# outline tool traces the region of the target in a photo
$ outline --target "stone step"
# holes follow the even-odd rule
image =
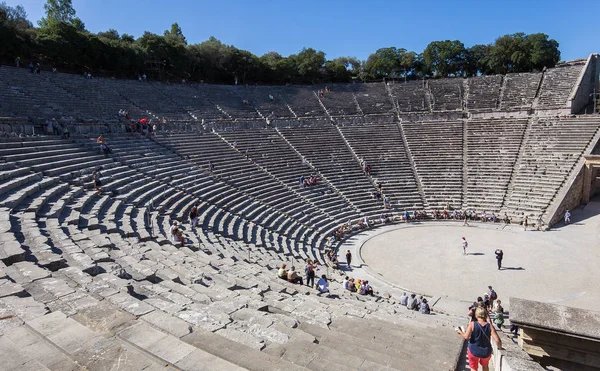
[[[30,321],[26,321],[26,326],[47,344],[53,346],[48,354],[39,353],[39,358],[44,359],[50,359],[56,356],[57,351],[66,356],[80,367],[84,369],[96,369],[109,370],[114,368],[129,369],[164,370],[166,363],[156,360],[154,355],[145,354],[115,338],[108,338],[90,329],[59,311],[57,311]],[[39,347],[36,351],[43,348]]]

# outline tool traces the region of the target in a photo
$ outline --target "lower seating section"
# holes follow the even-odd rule
[[[189,158],[192,163],[202,167],[214,179],[226,184],[232,189],[230,201],[240,213],[250,216],[256,216],[265,227],[285,233],[298,242],[304,242],[309,245],[302,248],[318,247],[312,244],[324,243],[323,236],[309,223],[323,213],[312,205],[305,203],[300,195],[287,187],[252,160],[246,158],[239,150],[236,143],[227,143],[215,134],[198,135],[194,134],[178,134],[159,137],[158,141],[164,145],[175,150],[182,156]],[[261,205],[248,203],[253,199]],[[209,163],[214,167],[213,171],[209,171]],[[246,196],[247,200],[240,200]],[[233,203],[233,199],[239,202]]]
[[[582,71],[584,64],[583,62],[575,64],[562,66],[550,69],[544,72],[540,89],[538,101],[536,107],[539,108],[547,108],[564,107],[566,106],[566,102],[574,87]]]
[[[407,112],[430,111],[430,104],[425,82],[420,80],[418,81],[396,82],[389,85],[390,91],[398,110],[402,112]]]
[[[475,110],[489,110],[497,108],[500,100],[500,93],[503,80],[503,76],[499,75],[493,75],[491,76],[479,76],[468,79],[468,87],[467,104],[466,108],[470,111]]]
[[[542,77],[542,73],[534,72],[532,73],[521,73],[507,74],[505,77],[504,88],[500,104],[500,109],[504,110],[525,109],[530,109],[533,103]]]
[[[341,272],[332,273],[324,264],[317,267],[317,276],[328,274],[330,294],[318,294],[315,289],[276,278],[275,270],[284,262],[301,273],[307,258],[323,263],[328,233],[343,221],[385,212],[370,196],[378,187],[360,168],[359,157],[373,166],[373,179],[382,180],[384,193],[390,192],[400,208],[443,208],[446,202],[453,206],[497,210],[502,195],[506,195],[503,207],[512,216],[545,211],[600,127],[599,118],[586,116],[569,118],[513,119],[357,124],[338,127],[328,124],[272,129],[252,129],[206,133],[165,133],[152,138],[122,133],[103,136],[113,152],[102,154],[94,136],[74,136],[68,140],[55,137],[2,137],[0,143],[0,343],[4,370],[138,369],[227,370],[379,369],[446,370],[455,366],[465,342],[450,329],[465,322],[451,315],[428,316],[403,308],[380,287],[372,298],[341,289]],[[319,180],[318,186],[300,188],[298,176],[314,174]],[[185,241],[174,243],[170,231],[173,221],[178,221]],[[193,227],[187,217],[192,206],[198,206],[199,224]],[[90,177],[93,170],[100,170],[101,192],[95,190]],[[425,198],[419,207],[419,187]]]
[[[398,124],[397,123],[385,124],[347,125],[349,126],[339,127],[345,138],[358,156],[364,160],[371,168],[372,177],[376,183],[381,183],[383,193],[390,198],[393,208],[398,211],[411,210],[423,210],[423,202],[418,192],[415,177],[410,165]]]
[[[443,210],[447,204],[453,209],[461,209],[463,202],[463,149],[464,121],[443,121],[441,122],[426,122],[420,123],[410,122],[401,124],[405,133],[407,144],[414,161],[417,174],[422,185],[425,198],[425,207],[430,210],[437,209]]]
[[[480,211],[485,211],[489,214],[498,213],[501,209],[503,201],[518,155],[527,122],[527,119],[495,119],[489,120],[473,119],[467,121],[467,182],[464,207],[470,209]]]
[[[431,106],[433,111],[448,111],[463,110],[463,95],[464,89],[463,85],[464,79],[454,78],[452,79],[437,79],[428,81],[428,85],[432,98]]]
[[[363,172],[358,161],[349,149],[338,131],[333,125],[303,127],[298,129],[290,128],[284,128],[278,129],[294,149],[300,153],[311,167],[318,171],[326,182],[334,186],[338,192],[352,204],[357,213],[376,214],[382,211],[382,207],[372,199],[372,193],[376,190],[375,186]]]
[[[319,210],[319,214],[314,216],[310,221],[311,225],[320,230],[326,232],[336,225],[342,224],[354,216],[355,211],[350,203],[344,198],[337,194],[334,188],[325,182],[317,170],[302,162],[301,156],[292,149],[276,130],[270,129],[262,129],[258,130],[241,130],[222,132],[218,133],[231,143],[236,142],[238,150],[278,180],[285,186],[301,197],[309,204],[313,205]],[[314,174],[318,179],[318,184],[306,187],[300,185],[299,180],[301,176],[307,178]]]
[[[314,288],[291,284],[276,277],[275,270],[283,263],[301,268],[308,255],[283,251],[283,239],[276,240],[272,246],[230,238],[222,228],[231,229],[238,225],[259,240],[268,234],[280,238],[278,232],[242,218],[250,213],[236,213],[233,205],[225,207],[226,188],[216,190],[220,197],[210,196],[209,184],[226,184],[207,175],[167,148],[137,135],[105,136],[112,151],[101,168],[104,191],[100,194],[90,189],[88,162],[80,162],[78,172],[59,171],[56,189],[40,187],[9,204],[2,203],[2,258],[0,262],[0,315],[3,319],[0,340],[0,352],[13,355],[3,361],[3,370],[102,369],[164,369],[165,365],[179,369],[250,370],[355,369],[386,369],[445,370],[459,358],[463,342],[447,329],[462,323],[464,319],[446,316],[426,316],[398,307],[398,303],[384,296],[362,296],[342,290],[339,275],[330,275],[330,295],[316,295]],[[80,160],[86,152],[97,157],[98,150],[93,138],[77,137],[70,141],[49,138],[2,140],[2,190],[11,195],[21,194],[22,189],[5,185],[19,183],[28,171],[60,161],[49,152],[50,145]],[[181,248],[171,243],[168,229],[172,219],[180,219],[189,204],[200,203],[200,225],[195,229],[188,222],[180,223],[187,241]],[[427,354],[415,354],[391,345],[417,334],[410,344],[430,349]],[[36,164],[22,163],[18,156],[40,152]],[[52,177],[43,173],[35,175],[43,181]],[[359,343],[364,354],[348,346]],[[239,193],[244,201],[253,197]],[[327,273],[324,268],[319,268],[318,275]]]
[[[582,116],[574,118],[547,118],[533,119],[529,131],[526,135],[522,154],[518,160],[515,169],[512,183],[509,187],[504,209],[510,214],[520,218],[527,216],[536,218],[546,210],[582,155],[583,151],[589,146],[592,139],[600,127],[600,121],[595,117]]]

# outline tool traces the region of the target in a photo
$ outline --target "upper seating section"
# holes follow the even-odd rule
[[[127,110],[134,120],[142,117],[165,118],[170,121],[238,121],[243,124],[253,121],[326,118],[365,117],[373,115],[395,115],[399,113],[422,113],[510,111],[536,109],[567,109],[567,100],[574,89],[585,65],[582,61],[575,61],[541,72],[523,73],[457,78],[342,84],[304,86],[213,85],[207,84],[177,84],[96,78],[89,80],[80,75],[44,72],[32,75],[26,68],[0,67],[0,115],[44,119],[54,117],[77,121],[92,120],[116,122],[119,109]],[[318,90],[324,90],[323,97],[318,97]]]
[[[92,111],[92,117],[97,115],[90,104],[60,87],[50,83],[46,74],[32,74],[26,69],[20,69],[2,66],[0,70],[0,102],[3,115],[20,116],[39,118],[64,118],[89,117],[88,111]],[[116,116],[118,110],[113,114]]]
[[[352,89],[352,85],[344,84],[335,84],[337,85],[328,86],[328,90],[323,89],[323,96],[320,100],[326,108],[329,114],[334,117],[339,116],[350,116],[361,115],[360,109],[355,99],[354,94]]]
[[[242,91],[243,87],[223,85],[200,85],[199,88],[209,100],[226,112],[233,119],[239,118],[244,119],[260,119],[260,116],[254,107],[249,104],[244,103],[245,98]]]
[[[390,91],[398,110],[402,112],[409,112],[430,111],[429,99],[426,84],[424,81],[418,80],[419,81],[396,82],[388,85]]]
[[[507,74],[505,77],[504,88],[500,105],[500,110],[530,109],[534,100],[542,77],[541,73],[534,72],[532,73],[521,73]]]
[[[162,93],[177,103],[184,110],[190,113],[191,116],[200,119],[213,120],[224,119],[228,118],[222,111],[218,110],[214,103],[211,103],[206,95],[198,85],[167,84],[157,84],[155,87]]]
[[[283,101],[287,103],[298,118],[309,117],[320,117],[325,116],[325,112],[319,101],[313,88],[314,87],[308,87],[300,86],[296,87],[290,86],[282,87],[279,91],[279,95]]]
[[[112,89],[117,92],[143,111],[150,115],[160,118],[166,118],[169,120],[191,120],[191,117],[178,102],[163,94],[160,90],[161,83],[149,83],[132,80],[116,80],[104,79],[103,81],[106,85],[108,89]]]
[[[375,115],[380,114],[387,115],[395,112],[392,100],[384,84],[382,83],[364,83],[362,84],[353,84],[352,86],[356,100],[362,112],[366,115]]]
[[[500,93],[503,77],[502,75],[494,75],[492,76],[479,76],[468,79],[468,96],[466,109],[470,111],[475,110],[489,110],[497,108],[500,98]]]
[[[454,78],[450,79],[439,79],[429,80],[428,84],[431,95],[431,106],[433,111],[454,111],[463,109],[463,100],[464,86],[463,84],[464,80],[459,78]]]
[[[250,105],[258,110],[264,117],[269,119],[288,118],[293,118],[293,115],[286,103],[281,96],[281,90],[286,88],[284,87],[272,86],[262,86],[254,85],[252,86],[243,86],[237,89],[237,91],[244,99],[248,100],[249,104]]]
[[[565,107],[569,96],[573,89],[582,71],[584,64],[580,62],[580,64],[569,65],[548,69],[544,74],[540,88],[539,97],[536,108],[546,108]]]

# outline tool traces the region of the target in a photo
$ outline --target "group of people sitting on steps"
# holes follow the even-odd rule
[[[326,293],[330,292],[327,277],[324,273],[315,285],[315,272],[317,264],[310,259],[307,259],[305,264],[304,271],[307,286],[317,289],[321,293]],[[278,277],[291,283],[296,284],[304,285],[305,283],[302,277],[296,272],[295,265],[286,270],[288,264],[283,263],[277,273]]]
[[[314,175],[311,174],[310,176],[300,176],[299,181],[299,185],[304,188],[317,185],[318,183],[318,178]]]
[[[374,292],[372,287],[367,280],[355,279],[346,275],[342,283],[342,286],[345,290],[358,293],[362,295],[368,295],[373,296]]]
[[[428,300],[421,295],[417,298],[416,294],[412,293],[408,296],[405,291],[400,298],[400,305],[410,310],[418,311],[423,314],[431,314],[431,309]]]

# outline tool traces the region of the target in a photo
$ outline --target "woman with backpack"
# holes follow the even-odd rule
[[[501,340],[493,326],[487,322],[488,313],[485,307],[478,307],[475,311],[475,321],[470,322],[465,333],[459,327],[456,330],[458,334],[468,341],[468,353],[469,366],[473,371],[477,371],[481,364],[483,371],[489,371],[489,363],[492,353],[491,339],[493,338],[496,343],[499,350],[503,349],[502,348]]]

